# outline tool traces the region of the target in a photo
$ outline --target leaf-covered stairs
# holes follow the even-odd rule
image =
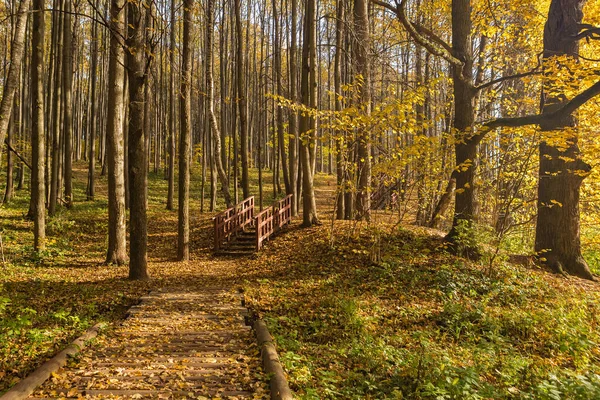
[[[97,342],[90,346],[64,368],[55,373],[50,380],[35,392],[31,399],[84,398],[105,399],[109,398],[200,399],[257,399],[268,398],[268,393],[260,365],[258,351],[253,332],[244,322],[246,310],[242,305],[240,293],[228,289],[215,287],[193,292],[180,288],[153,292],[143,298],[140,304],[131,308],[129,317],[118,327],[98,337]]]

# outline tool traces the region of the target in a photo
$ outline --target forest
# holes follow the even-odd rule
[[[600,137],[600,0],[3,0],[0,4],[0,199],[0,399],[43,398],[501,399],[600,399]],[[45,369],[58,357],[64,361],[49,373]],[[34,386],[28,379],[44,375]]]

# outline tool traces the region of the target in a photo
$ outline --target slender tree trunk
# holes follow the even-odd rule
[[[181,78],[180,113],[181,117],[180,134],[179,175],[178,235],[178,258],[181,262],[189,260],[189,208],[190,164],[191,116],[191,65],[190,48],[192,24],[192,18],[191,14],[193,5],[193,0],[184,0],[183,9],[183,16],[184,20],[183,35],[182,70]]]
[[[108,233],[108,246],[106,262],[110,264],[122,265],[127,262],[126,245],[126,222],[124,167],[123,143],[124,137],[123,131],[124,123],[124,81],[125,71],[124,66],[125,54],[120,39],[125,33],[125,19],[124,0],[111,0],[111,12],[110,25],[113,32],[110,39],[109,77],[108,98],[107,133],[108,200],[108,212],[109,216]]]
[[[26,30],[28,13],[30,4],[30,0],[21,0],[17,17],[16,22],[14,37],[11,47],[11,60],[3,91],[2,99],[0,103],[0,146],[4,147],[5,140],[14,102],[14,96],[19,84],[19,77],[24,54]],[[2,153],[0,150],[0,163]]]
[[[343,108],[341,96],[342,78],[342,70],[343,40],[345,33],[345,6],[343,0],[337,0],[336,5],[337,12],[336,25],[336,49],[334,62],[335,112],[341,112]],[[343,150],[343,141],[341,137],[335,138],[336,152],[336,170],[338,193],[336,203],[336,219],[345,219],[345,201],[346,191],[345,172]]]
[[[176,125],[175,121],[176,117],[175,96],[175,80],[174,78],[176,69],[175,56],[176,49],[175,48],[175,31],[176,27],[175,10],[175,0],[171,0],[171,20],[170,43],[169,55],[170,63],[169,86],[169,106],[169,128],[168,151],[168,160],[169,164],[168,169],[168,181],[167,208],[169,211],[174,209],[173,201],[174,195],[175,153],[176,149],[175,138]]]
[[[73,32],[71,11],[72,9],[71,0],[66,0],[65,4],[64,25],[63,62],[63,85],[64,107],[63,124],[64,146],[64,186],[65,204],[67,208],[71,208],[73,204],[72,194],[72,158],[73,148],[72,144],[73,134],[73,103],[72,99],[73,85]]]
[[[32,180],[31,194],[34,218],[34,249],[38,252],[45,249],[45,179],[44,152],[45,148],[44,141],[44,81],[43,77],[44,67],[44,47],[45,27],[44,0],[34,0],[33,5],[32,57],[31,81],[32,91]]]
[[[60,149],[60,145],[62,114],[62,79],[63,55],[58,52],[62,47],[64,33],[63,28],[64,21],[62,12],[58,12],[53,14],[53,23],[56,27],[57,31],[57,41],[55,44],[55,56],[54,61],[55,65],[54,72],[54,86],[52,112],[53,116],[52,149],[52,158],[51,179],[50,198],[48,210],[49,215],[53,216],[56,212],[59,196]],[[63,0],[58,0],[58,11],[62,10]]]
[[[355,38],[354,48],[357,67],[357,72],[362,78],[362,84],[360,87],[360,106],[366,115],[370,115],[371,101],[371,74],[369,57],[370,45],[369,19],[368,12],[368,0],[354,0],[354,16]],[[360,127],[357,135],[358,177],[358,183],[356,201],[357,215],[357,219],[370,219],[371,167],[371,139],[368,127]]]
[[[297,216],[299,208],[298,172],[299,168],[298,163],[298,145],[299,141],[298,122],[298,114],[290,109],[289,126],[289,133],[290,177],[290,182],[293,196],[292,199],[292,210],[293,216]],[[297,11],[298,9],[297,0],[291,0],[291,40],[288,61],[290,72],[290,98],[293,102],[297,101],[297,68],[296,64],[297,52]]]
[[[243,34],[241,18],[241,0],[235,0],[235,10],[236,30],[238,38],[237,41],[237,62],[236,66],[237,94],[238,99],[237,103],[240,123],[241,157],[242,179],[242,188],[244,200],[250,196],[249,182],[248,143],[248,125],[247,118],[248,110],[246,94],[246,82],[244,72],[244,63],[243,42],[242,40]],[[247,31],[247,35],[251,34]]]
[[[303,202],[303,224],[305,227],[320,223],[317,214],[316,201],[314,193],[312,159],[311,156],[311,143],[314,147],[316,136],[316,119],[310,115],[303,114],[300,118],[300,134],[302,139],[300,145],[300,162],[302,170]],[[306,0],[306,6],[304,26],[304,36],[302,58],[302,68],[301,91],[302,103],[306,106],[315,109],[317,105],[316,68],[316,0]]]
[[[215,161],[216,171],[222,186],[221,190],[228,208],[232,205],[232,199],[229,190],[229,180],[223,165],[221,155],[222,146],[220,133],[216,116],[214,109],[214,82],[212,62],[213,48],[213,32],[214,0],[207,0],[206,31],[206,44],[207,48],[206,57],[206,69],[208,96],[209,114],[212,130],[211,130],[214,141],[214,149],[213,156]]]
[[[98,48],[98,23],[94,21],[92,28],[92,54],[90,78],[91,79],[90,86],[90,112],[88,124],[89,128],[87,139],[89,149],[88,168],[88,176],[87,199],[89,201],[93,201],[95,196],[95,176],[96,154],[95,142],[97,131],[97,120],[99,99],[96,98],[97,94],[97,88]],[[95,0],[96,8],[99,8],[99,1]]]

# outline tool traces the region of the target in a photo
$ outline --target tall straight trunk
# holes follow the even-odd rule
[[[369,18],[368,13],[368,0],[354,0],[354,16],[355,42],[353,48],[355,55],[357,72],[362,78],[362,84],[360,87],[360,106],[366,115],[370,115],[371,103],[371,72],[369,56],[370,46]],[[371,167],[371,139],[368,127],[360,127],[357,136],[357,151],[358,161],[357,165],[358,181],[356,201],[357,219],[370,219]]]
[[[19,84],[19,77],[24,54],[26,30],[28,14],[30,4],[30,0],[21,0],[15,26],[14,37],[11,47],[11,60],[3,91],[2,99],[0,103],[0,149],[4,146],[5,139],[11,117],[15,94]],[[0,162],[2,152],[0,151]]]
[[[232,199],[229,190],[229,180],[224,168],[221,156],[222,143],[217,120],[214,108],[214,82],[212,61],[213,55],[213,32],[214,0],[207,0],[206,21],[206,45],[207,49],[206,56],[206,71],[207,81],[209,114],[212,130],[211,130],[214,142],[214,149],[213,154],[217,174],[222,186],[221,190],[228,208],[232,205]]]
[[[462,67],[456,65],[452,66],[454,103],[454,123],[453,127],[458,138],[455,145],[456,171],[455,209],[452,228],[447,237],[451,242],[459,236],[461,228],[471,227],[476,216],[475,181],[477,150],[477,140],[472,137],[472,129],[475,118],[475,107],[474,102],[476,93],[473,89],[473,60],[471,38],[472,23],[471,16],[471,0],[453,0],[452,7],[452,47],[453,51],[463,63]],[[474,256],[478,255],[477,249],[467,249]]]
[[[3,203],[6,204],[10,202],[13,196],[14,190],[14,155],[8,148],[14,146],[14,141],[13,139],[19,123],[19,105],[15,104],[13,107],[12,118],[9,124],[6,140],[7,146],[7,153],[6,185],[3,199]],[[15,96],[15,103],[17,103],[18,96]]]
[[[71,9],[71,0],[66,0],[65,5],[64,25],[63,62],[63,95],[64,99],[63,120],[64,150],[64,186],[65,204],[67,208],[71,208],[73,204],[72,194],[72,158],[73,148],[72,144],[73,134],[73,103],[72,99],[73,89],[73,37]]]
[[[175,0],[171,0],[171,20],[170,43],[169,55],[170,63],[169,86],[169,125],[168,148],[168,184],[167,205],[166,207],[169,211],[174,209],[173,201],[174,195],[175,153],[176,149],[175,140],[176,123],[175,88],[175,79],[174,75],[176,70],[175,55],[176,50],[175,45],[176,36],[175,35],[176,24],[175,13]]]
[[[52,111],[53,116],[52,151],[51,184],[48,212],[50,216],[54,216],[58,204],[59,194],[60,151],[60,143],[62,115],[62,79],[63,55],[58,52],[62,47],[64,32],[62,28],[64,23],[63,12],[58,12],[53,14],[53,24],[57,30],[57,40],[55,44],[54,73],[54,85]],[[63,0],[58,0],[58,10],[61,11],[64,3]]]
[[[537,204],[538,210],[536,231],[535,250],[544,263],[558,272],[566,272],[587,279],[595,279],[581,253],[579,210],[580,188],[584,178],[589,174],[591,167],[581,159],[581,155],[578,145],[577,120],[575,116],[569,116],[560,120],[550,119],[541,125],[543,131],[568,130],[575,133],[569,138],[567,150],[562,151],[544,141],[540,144],[538,197]],[[552,0],[544,33],[544,64],[555,64],[556,57],[565,56],[572,59],[579,56],[579,42],[576,37],[581,28],[585,0]],[[542,114],[548,114],[562,107],[568,100],[568,94],[557,93],[555,76],[547,73],[544,85],[544,91],[542,95]],[[576,78],[571,75],[569,68],[564,66],[562,75],[571,81],[571,89],[576,89],[578,85]]]
[[[184,20],[183,35],[182,69],[181,78],[180,113],[181,117],[180,134],[179,175],[179,193],[178,216],[178,258],[181,262],[189,260],[189,208],[190,174],[190,159],[189,155],[190,151],[191,129],[191,63],[190,48],[192,24],[191,10],[193,5],[193,0],[184,0],[183,9],[183,16]]]
[[[312,159],[311,154],[311,144],[314,144],[316,137],[316,119],[309,115],[303,114],[300,118],[300,133],[301,137],[300,150],[300,162],[302,170],[303,202],[303,226],[309,226],[320,223],[317,214],[316,201],[314,193]],[[306,0],[306,6],[304,19],[304,35],[302,57],[302,66],[301,93],[302,103],[306,106],[315,109],[317,105],[316,68],[316,0]]]
[[[277,11],[277,4],[278,0],[273,0],[274,40],[274,71],[276,83],[276,91],[278,96],[283,96],[282,71],[282,58],[281,49],[280,26],[280,18]],[[284,135],[285,137],[284,126],[283,111],[282,107],[277,107],[276,114],[277,123],[278,141],[281,164],[286,194],[293,194],[286,154]]]
[[[109,264],[123,265],[127,262],[126,245],[126,210],[125,206],[124,155],[123,145],[124,137],[124,79],[125,71],[124,67],[125,53],[120,40],[121,35],[125,35],[125,12],[124,8],[125,0],[112,0],[110,11],[111,15],[110,20],[111,29],[114,33],[110,39],[109,79],[108,96],[107,137],[108,198],[108,211],[109,215],[108,234],[108,245],[106,261]]]
[[[341,93],[342,66],[343,42],[345,25],[344,21],[345,17],[345,6],[343,0],[337,0],[336,5],[337,12],[336,25],[336,45],[334,63],[334,70],[335,112],[341,112],[343,108]],[[346,190],[345,173],[343,153],[343,142],[342,138],[335,138],[336,154],[336,171],[338,191],[336,203],[336,219],[344,219],[345,215],[345,194]]]
[[[298,133],[298,115],[292,110],[290,110],[289,125],[289,145],[290,167],[290,183],[292,191],[292,212],[294,216],[298,215],[299,194],[298,187]],[[291,41],[288,59],[290,83],[290,98],[294,103],[297,99],[297,69],[296,65],[297,53],[297,8],[298,10],[297,0],[291,0]]]
[[[247,199],[250,195],[249,183],[248,142],[248,128],[246,88],[246,83],[244,71],[244,56],[243,43],[242,39],[243,35],[241,17],[241,0],[235,0],[235,10],[236,30],[238,38],[237,41],[237,60],[236,69],[237,91],[237,100],[240,128],[241,154],[242,182],[243,197]],[[249,35],[250,31],[245,34]]]
[[[97,88],[98,48],[98,23],[94,21],[92,28],[92,43],[91,54],[92,58],[91,62],[90,83],[90,111],[88,123],[89,129],[87,133],[87,139],[89,151],[88,162],[88,176],[87,199],[89,201],[93,201],[95,196],[95,167],[96,159],[95,154],[96,150],[95,146],[95,142],[98,124],[96,120],[98,112],[98,105],[99,99],[96,98],[97,94]],[[99,1],[95,0],[96,8],[99,8]]]
[[[31,84],[32,126],[32,178],[31,195],[33,207],[34,223],[34,251],[44,250],[45,246],[45,181],[44,152],[45,148],[44,141],[44,81],[43,77],[44,67],[44,47],[45,27],[44,0],[34,0],[33,7],[32,54]]]
[[[147,271],[147,169],[144,128],[144,117],[146,74],[147,60],[145,53],[146,40],[147,10],[145,4],[139,0],[127,2],[128,33],[126,44],[130,50],[127,54],[129,97],[128,150],[128,171],[130,194],[130,251],[129,278],[133,280],[145,280],[149,279]]]

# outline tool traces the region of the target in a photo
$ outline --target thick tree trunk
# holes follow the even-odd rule
[[[128,1],[127,15],[128,19],[128,36],[126,44],[130,50],[127,55],[129,94],[128,154],[128,171],[130,194],[130,251],[129,278],[135,280],[145,280],[149,279],[147,271],[147,167],[144,128],[144,90],[147,78],[146,73],[147,61],[145,49],[146,43],[146,15],[148,11],[143,1]]]
[[[14,102],[14,96],[18,87],[25,46],[25,37],[30,0],[22,0],[18,12],[14,34],[14,39],[11,46],[11,60],[3,91],[2,99],[0,103],[0,149],[4,146],[5,140]],[[0,150],[0,162],[2,152]]]
[[[569,148],[565,151],[561,151],[543,141],[540,146],[538,198],[537,204],[538,208],[535,248],[539,258],[548,266],[558,272],[566,272],[587,279],[595,279],[581,253],[579,211],[580,188],[584,178],[589,174],[591,167],[581,159],[576,128],[577,124],[576,117],[570,116],[558,121],[549,120],[541,126],[543,131],[551,131],[572,128],[573,136],[569,138]],[[553,63],[552,58],[563,56],[577,58],[579,51],[579,42],[575,37],[579,32],[583,16],[582,8],[586,0],[552,0],[544,33],[544,58],[546,63]],[[547,74],[542,97],[542,114],[550,113],[561,107],[568,100],[566,95],[556,95],[554,75]],[[564,67],[563,79],[570,76],[570,72]],[[577,88],[577,82],[572,78],[573,89]]]
[[[181,262],[189,260],[189,202],[190,180],[190,159],[189,155],[190,151],[191,129],[191,65],[190,48],[192,24],[191,16],[193,0],[184,0],[183,9],[183,16],[184,20],[183,35],[182,69],[181,80],[180,111],[181,118],[180,129],[179,179],[178,230],[178,258]]]
[[[126,264],[127,260],[126,247],[126,222],[125,193],[124,143],[124,82],[125,72],[124,68],[125,54],[120,39],[125,33],[125,19],[124,0],[112,0],[110,12],[111,16],[110,23],[111,29],[114,33],[110,38],[109,81],[108,93],[107,136],[108,199],[108,212],[109,216],[108,233],[108,245],[106,263],[120,265]]]
[[[476,203],[474,187],[475,183],[475,171],[477,152],[477,142],[473,137],[472,131],[475,118],[475,110],[474,103],[476,92],[473,88],[473,60],[471,38],[472,23],[471,16],[472,9],[470,0],[452,0],[452,48],[455,56],[464,63],[461,67],[456,65],[452,67],[454,101],[454,123],[453,127],[457,135],[455,147],[456,171],[455,209],[452,228],[446,237],[450,242],[454,242],[462,229],[471,228],[475,217]],[[479,253],[477,249],[468,248],[466,256],[477,257]]]
[[[39,252],[45,248],[45,173],[44,152],[45,148],[44,141],[44,81],[43,77],[44,67],[44,45],[45,27],[44,0],[34,0],[33,5],[32,57],[31,71],[32,115],[32,178],[31,195],[33,207],[34,223],[34,249]]]
[[[297,216],[299,207],[298,178],[298,145],[299,141],[298,122],[298,115],[294,110],[290,110],[289,115],[289,147],[290,169],[290,182],[293,196],[292,199],[292,210],[293,216]],[[289,54],[289,61],[290,93],[289,97],[293,102],[297,102],[297,66],[296,62],[297,56],[297,11],[298,9],[297,0],[291,0],[291,40]]]

